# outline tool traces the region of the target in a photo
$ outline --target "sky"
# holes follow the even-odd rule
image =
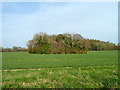
[[[118,3],[116,2],[3,2],[2,5],[2,46],[6,48],[9,47],[17,46],[26,47],[28,40],[31,40],[35,34],[41,32],[45,32],[50,35],[54,34],[67,33],[77,33],[81,34],[84,38],[95,39],[103,41],[107,41],[118,44]]]

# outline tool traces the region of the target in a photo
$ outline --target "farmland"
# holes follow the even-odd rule
[[[2,83],[3,83],[2,87],[5,88],[18,88],[16,87],[23,88],[21,87],[26,88],[90,88],[109,87],[118,87],[118,51],[90,51],[86,54],[30,54],[27,52],[3,52],[2,55],[2,66],[3,70],[2,75]]]

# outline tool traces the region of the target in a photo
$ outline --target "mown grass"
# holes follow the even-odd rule
[[[3,65],[3,69],[7,69],[9,71],[2,71],[2,87],[5,88],[115,88],[119,87],[118,84],[118,82],[120,82],[118,78],[119,74],[118,76],[118,51],[91,51],[87,53],[89,54],[69,54],[63,55],[59,54],[55,55],[52,54],[50,55],[30,54],[26,52],[19,52],[3,53],[2,59]],[[11,71],[11,69],[24,69],[26,70]]]
[[[113,65],[118,64],[118,51],[91,51],[89,52],[87,53],[89,54],[55,54],[57,55],[53,54],[47,54],[49,55],[44,54],[40,55],[42,54],[30,54],[27,52],[9,52],[11,53],[6,52],[2,53],[2,69],[12,69],[29,68],[34,68],[51,67],[60,67],[73,66],[71,67],[76,66],[90,66],[88,65],[92,66],[105,65]]]

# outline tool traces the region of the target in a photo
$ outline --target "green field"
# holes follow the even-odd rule
[[[3,81],[1,82],[3,83],[2,87],[5,88],[14,88],[18,87],[31,88],[62,88],[88,88],[111,87],[118,87],[118,51],[90,51],[86,54],[47,54],[49,55],[41,54],[43,55],[37,54],[30,54],[27,52],[6,52],[2,53],[2,69],[3,67],[2,77]]]

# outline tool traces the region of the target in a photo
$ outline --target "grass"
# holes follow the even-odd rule
[[[93,66],[104,65],[117,65],[118,63],[118,51],[91,51],[89,52],[87,53],[89,54],[55,54],[57,55],[53,54],[47,54],[49,55],[43,54],[44,55],[36,54],[30,54],[27,52],[9,52],[11,53],[6,52],[2,53],[2,69],[14,69],[31,68],[41,68],[45,67],[43,68],[50,67],[63,67],[70,66],[68,67],[73,66],[71,67],[78,66],[90,66],[88,65],[92,66],[95,65]]]
[[[7,71],[3,72],[3,88],[37,88],[110,88],[110,87],[114,88],[118,87],[118,74],[117,67],[113,65],[114,66],[100,67],[81,67],[83,68],[79,67],[65,68],[64,67],[54,68],[48,68],[40,70],[31,70],[13,71]]]
[[[2,71],[2,87],[5,88],[115,88],[119,87],[118,82],[119,82],[118,79],[118,51],[89,51],[88,54],[72,54],[60,55],[62,54],[52,55],[54,54],[48,55],[30,54],[26,52],[19,52],[3,53],[2,60],[3,64],[2,68],[8,71]],[[14,71],[11,70],[15,69],[13,70],[18,69],[18,70]],[[23,70],[19,70],[20,69],[24,69]]]

